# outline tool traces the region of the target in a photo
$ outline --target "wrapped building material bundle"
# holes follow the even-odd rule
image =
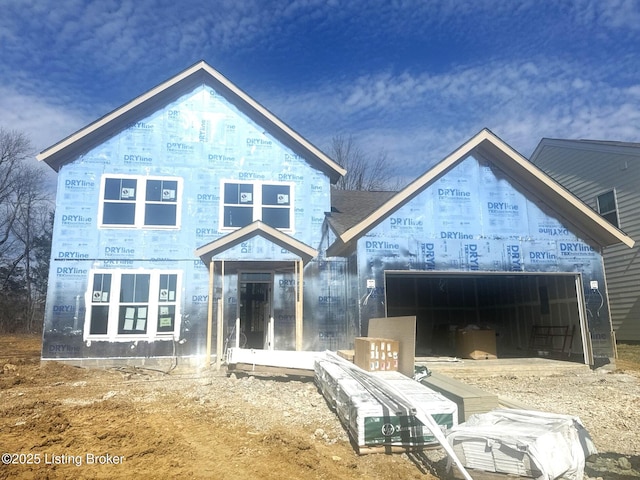
[[[374,375],[384,380],[385,385],[409,398],[424,411],[430,414],[443,431],[457,424],[457,405],[440,394],[398,372],[387,372],[365,373],[359,376],[330,361],[317,361],[315,367],[316,382],[328,402],[334,409],[353,441],[357,445],[359,453],[366,453],[369,447],[399,447],[407,449],[435,444],[436,439],[430,429],[417,419],[413,410],[395,399],[367,380],[367,375]]]
[[[447,435],[447,439],[464,466],[471,470],[516,475],[544,480],[562,479],[571,480],[582,480],[586,457],[598,453],[588,433],[578,418],[573,416],[532,411],[499,409],[487,413],[472,415],[468,421],[453,428]]]

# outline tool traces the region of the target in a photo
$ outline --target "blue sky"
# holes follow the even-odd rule
[[[384,151],[400,177],[414,178],[486,126],[527,158],[542,137],[640,141],[640,1],[630,0],[441,0],[297,0],[289,1],[227,0],[198,1],[168,0],[3,0],[0,18],[0,125],[27,133],[38,152],[199,61],[204,60],[322,150],[328,151],[331,140],[336,135],[353,135],[362,150],[374,156]]]

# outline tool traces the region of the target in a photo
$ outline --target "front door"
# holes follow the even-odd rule
[[[240,320],[240,329],[247,339],[245,348],[261,349],[265,347],[266,332],[270,317],[272,316],[272,293],[273,277],[271,272],[241,272],[239,275],[239,283],[240,299],[238,313]]]

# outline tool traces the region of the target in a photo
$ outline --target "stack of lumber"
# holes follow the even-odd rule
[[[416,414],[416,408],[430,415],[441,434],[457,424],[457,406],[445,397],[414,380],[394,371],[380,372],[366,372],[345,361],[339,362],[329,358],[324,360],[318,359],[315,363],[315,378],[319,388],[330,406],[334,409],[348,432],[359,454],[383,452],[398,452],[424,448],[438,443],[436,436],[431,430],[432,426],[425,425]]]
[[[421,383],[433,390],[439,392],[444,396],[457,404],[459,417],[457,422],[462,423],[469,419],[472,415],[491,411],[499,406],[499,400],[497,395],[488,393],[474,386],[466,384],[448,376],[436,372],[432,372],[429,376],[421,380]]]

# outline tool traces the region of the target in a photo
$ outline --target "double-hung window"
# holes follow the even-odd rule
[[[175,329],[176,317],[176,313],[177,297],[176,299],[178,274],[160,274],[159,282],[158,299],[157,333],[173,333]]]
[[[112,273],[95,273],[91,283],[92,287],[91,294],[91,305],[89,311],[91,319],[89,333],[90,335],[106,335],[108,331],[109,303],[111,298],[111,287]]]
[[[87,310],[85,322],[85,339],[103,339],[111,341],[124,341],[135,339],[178,338],[179,334],[180,305],[178,292],[180,288],[181,272],[153,270],[143,271],[112,270],[112,271],[92,271],[87,296]]]
[[[120,288],[119,309],[118,334],[146,334],[149,309],[150,274],[137,274],[121,274],[120,280],[121,282]]]
[[[616,198],[614,189],[597,196],[597,206],[599,214],[608,221],[615,226],[619,227],[618,211]]]
[[[238,228],[248,225],[254,221],[259,220],[275,228],[289,231],[293,229],[293,188],[291,184],[275,182],[245,182],[227,181],[222,183],[223,199],[221,224],[223,229]]]
[[[118,176],[103,176],[101,191],[101,203],[99,213],[99,223],[102,227],[125,228],[177,228],[180,224],[180,200],[182,180],[176,177],[154,177],[122,175]]]

